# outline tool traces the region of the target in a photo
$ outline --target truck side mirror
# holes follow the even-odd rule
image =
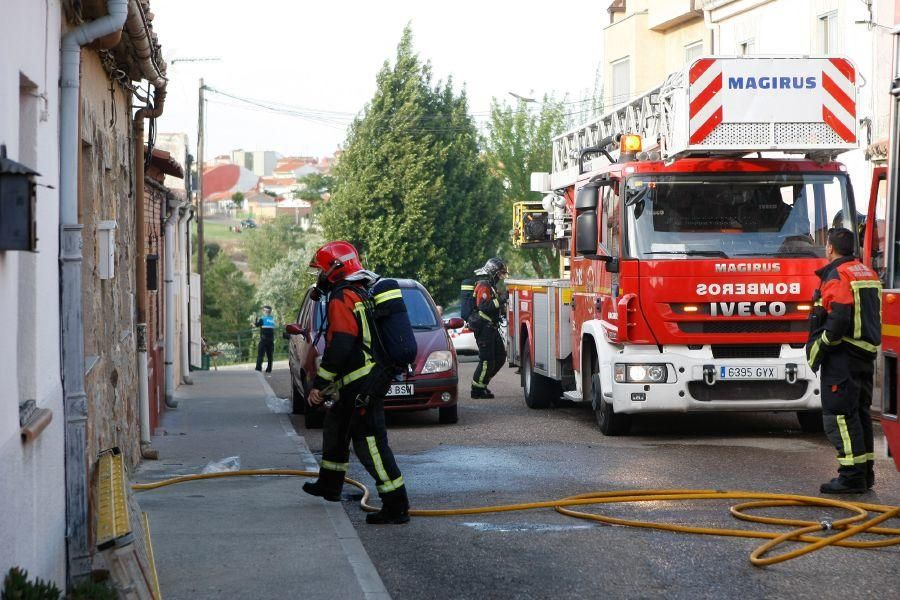
[[[599,188],[594,186],[585,186],[578,192],[575,203],[575,210],[596,210],[599,203]]]
[[[598,246],[597,242],[598,236],[598,229],[597,214],[595,210],[591,210],[583,212],[576,217],[575,233],[576,237],[575,250],[577,255],[596,255]]]

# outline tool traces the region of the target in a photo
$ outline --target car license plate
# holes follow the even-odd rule
[[[414,385],[410,383],[406,383],[402,384],[391,384],[389,389],[386,396],[409,396],[413,395],[414,391]]]
[[[722,380],[772,380],[783,379],[783,374],[781,368],[776,366],[718,366],[717,379]]]

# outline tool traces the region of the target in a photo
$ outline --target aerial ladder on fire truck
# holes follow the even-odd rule
[[[598,117],[557,136],[552,141],[552,168],[548,178],[539,172],[532,175],[531,190],[548,193],[541,201],[522,201],[514,204],[512,237],[514,247],[557,247],[563,255],[562,264],[567,266],[565,240],[571,236],[571,226],[562,197],[551,192],[573,185],[581,172],[592,170],[594,161],[584,160],[591,154],[615,163],[621,151],[620,138],[628,133],[640,138],[641,151],[636,159],[670,161],[682,157],[708,155],[713,152],[718,156],[742,156],[747,154],[748,144],[758,148],[770,147],[783,154],[801,154],[820,162],[832,161],[839,153],[857,147],[853,127],[845,123],[824,105],[823,115],[827,128],[820,123],[794,123],[790,125],[771,123],[723,124],[723,102],[712,99],[722,91],[722,68],[713,57],[698,60],[690,69],[671,72],[660,85]],[[841,58],[831,63],[846,75],[853,67]],[[785,145],[790,138],[812,142]],[[835,94],[840,94],[840,86],[832,82],[831,87]],[[709,80],[710,85],[703,86],[703,79]]]
[[[613,161],[618,150],[619,136],[628,133],[638,134],[645,140],[648,157],[659,159],[663,154],[665,134],[672,126],[673,90],[681,85],[682,72],[672,74],[659,86],[605,114],[558,136],[552,141],[552,171],[549,181],[532,178],[532,190],[546,192],[571,185],[578,176],[579,164],[591,148]],[[566,240],[571,234],[571,220],[566,216],[565,203],[561,197],[550,194],[540,201],[523,201],[515,203],[513,209],[513,246],[527,248],[556,246],[564,255],[563,262],[567,253]],[[608,140],[601,148],[600,142]]]

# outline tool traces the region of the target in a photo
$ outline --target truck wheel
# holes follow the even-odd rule
[[[298,415],[306,412],[307,403],[304,396],[293,382],[293,377],[292,379],[291,387],[292,389],[292,414]]]
[[[821,411],[813,410],[807,411],[798,411],[796,414],[801,430],[805,433],[820,433],[824,431],[824,425]]]
[[[324,411],[311,408],[304,413],[304,424],[307,429],[320,429],[323,427],[325,414]]]
[[[458,405],[452,405],[454,406],[440,407],[439,410],[439,424],[454,424],[458,422]]]
[[[534,372],[527,337],[522,352],[522,369],[521,374],[526,406],[532,409],[544,409],[550,407],[551,403],[559,397],[561,389],[558,382]]]
[[[630,415],[616,413],[611,403],[606,402],[602,395],[600,379],[599,373],[592,376],[591,394],[596,420],[602,433],[607,436],[617,436],[627,434],[631,426],[631,419]]]

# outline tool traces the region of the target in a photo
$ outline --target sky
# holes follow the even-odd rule
[[[206,159],[235,150],[274,150],[284,155],[330,156],[345,140],[347,125],[372,97],[376,88],[375,78],[385,61],[393,58],[405,24],[410,23],[418,56],[431,62],[435,79],[452,78],[458,90],[465,84],[471,112],[481,126],[485,123],[493,98],[514,102],[509,92],[540,99],[546,92],[573,102],[591,95],[601,55],[601,30],[608,22],[607,1],[572,0],[562,3],[519,0],[393,1],[329,0],[152,0],[153,24],[168,64],[169,85],[165,109],[157,124],[159,133],[187,133],[195,156],[198,115],[198,86],[201,76],[206,85],[234,96],[290,108],[292,115],[281,114],[208,91]],[[218,58],[214,61],[188,62],[200,58]]]

